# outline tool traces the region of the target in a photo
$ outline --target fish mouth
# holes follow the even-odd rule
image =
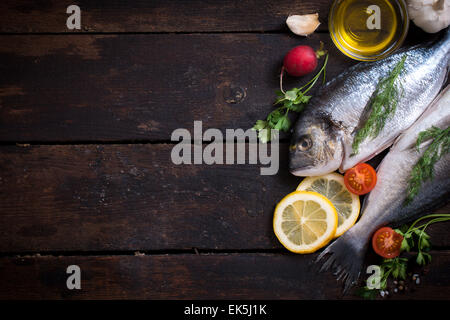
[[[317,159],[307,158],[300,161],[296,160],[290,160],[289,169],[290,173],[296,176],[304,176],[302,177],[311,176],[317,176],[329,173],[338,169],[341,164],[342,160],[341,158],[337,160],[331,159],[324,161],[317,161]],[[299,161],[302,165],[296,165]]]
[[[335,161],[330,161],[330,162],[324,165],[319,167],[315,166],[309,166],[301,168],[291,169],[290,168],[290,173],[296,176],[300,176],[304,177],[311,176],[319,176],[324,175],[337,170],[339,168],[340,162],[338,163]]]
[[[309,176],[308,172],[310,172],[310,168],[304,168],[302,169],[290,169],[290,173],[296,176],[304,177]],[[313,171],[312,169],[311,171]]]
[[[293,175],[300,176],[307,176],[304,173],[314,169],[316,165],[317,159],[304,155],[298,155],[296,151],[294,146],[290,146],[289,159],[289,170]]]

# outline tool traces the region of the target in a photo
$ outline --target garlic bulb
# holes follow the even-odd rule
[[[450,0],[407,0],[408,10],[409,16],[417,26],[421,28],[425,31],[429,33],[435,33],[447,27],[450,23]]]
[[[320,24],[318,17],[319,17],[318,12],[314,14],[300,15],[292,15],[287,18],[286,23],[290,30],[295,34],[299,35],[306,36],[313,33],[317,28]]]

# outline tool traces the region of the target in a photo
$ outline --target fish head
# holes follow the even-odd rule
[[[291,173],[298,176],[316,176],[329,173],[339,168],[343,158],[343,146],[341,140],[341,131],[335,125],[324,119],[318,119],[309,117],[301,117],[298,121],[293,135],[289,149],[289,168]]]

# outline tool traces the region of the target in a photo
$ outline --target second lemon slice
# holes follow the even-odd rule
[[[329,199],[336,209],[338,214],[338,225],[335,236],[336,237],[340,236],[352,226],[353,226],[359,216],[360,208],[360,202],[358,196],[349,192],[345,186],[343,176],[337,173],[331,173],[323,176],[311,177],[306,178],[298,185],[297,190],[312,191],[319,193]]]

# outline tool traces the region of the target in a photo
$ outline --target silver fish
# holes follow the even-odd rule
[[[302,113],[295,127],[291,142],[289,167],[292,174],[300,176],[312,176],[326,174],[338,169],[344,171],[361,162],[367,161],[390,146],[394,142],[395,138],[414,123],[439,92],[445,81],[449,65],[450,51],[450,31],[444,37],[433,45],[423,45],[412,48],[404,52],[400,52],[380,61],[369,63],[361,63],[354,66],[327,83],[322,89],[319,94],[312,98],[308,106]],[[402,91],[394,116],[388,119],[383,129],[376,138],[368,138],[359,146],[359,154],[352,156],[352,146],[354,135],[368,114],[367,106],[375,91],[379,81],[387,76],[405,54],[407,57],[403,69],[396,82],[401,84]]]
[[[417,196],[408,205],[404,206],[404,201],[407,195],[408,182],[413,168],[431,140],[423,142],[418,153],[416,143],[419,133],[434,126],[444,129],[450,125],[450,87],[447,87],[434,101],[423,115],[418,119],[416,123],[401,135],[396,141],[377,169],[377,184],[364,201],[361,218],[356,224],[322,252],[318,259],[328,258],[321,269],[328,269],[333,263],[337,269],[338,276],[345,279],[346,288],[350,287],[358,278],[362,265],[364,256],[372,235],[380,227],[388,224],[397,226],[417,218],[443,205],[448,201],[450,194],[450,154],[445,155],[434,165],[434,178],[423,183]]]

